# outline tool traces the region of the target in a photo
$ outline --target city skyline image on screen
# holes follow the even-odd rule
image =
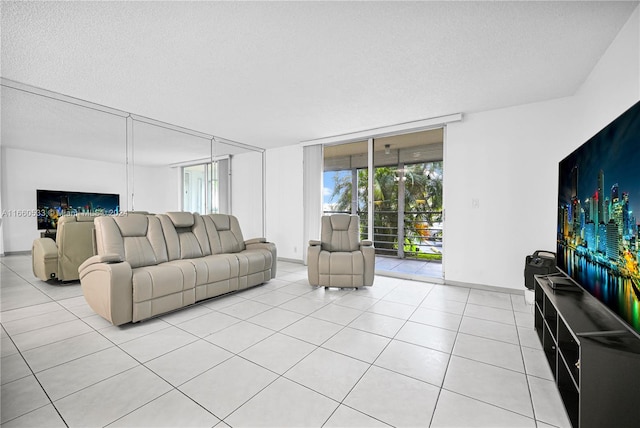
[[[559,163],[558,229],[557,250],[558,267],[584,289],[597,298],[640,336],[640,246],[638,220],[635,216],[640,215],[640,101],[632,107]]]
[[[38,189],[36,193],[37,217],[38,229],[56,229],[58,220],[61,216],[68,215],[111,215],[118,214],[120,209],[119,196],[118,194],[42,190]]]

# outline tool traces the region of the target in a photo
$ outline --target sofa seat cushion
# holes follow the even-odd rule
[[[232,254],[219,254],[193,259],[187,260],[194,265],[196,273],[196,286],[227,280],[231,278],[237,278],[239,274],[239,264],[237,258]]]
[[[133,302],[141,302],[195,288],[196,272],[193,264],[186,261],[173,261],[154,266],[150,266],[133,269],[132,279],[133,291]]]
[[[318,267],[321,284],[326,284],[337,287],[348,287],[362,285],[364,279],[363,275],[364,269],[364,257],[360,251],[348,252],[333,252],[321,251],[319,255]]]
[[[219,254],[207,256],[202,258],[188,260],[196,266],[197,278],[197,283],[195,293],[196,301],[199,301],[231,292],[239,290],[239,265],[237,257],[233,254]]]
[[[240,272],[238,289],[242,289],[260,284],[271,279],[272,254],[269,250],[263,249],[253,249],[251,250],[246,250],[233,254],[238,258]]]
[[[238,257],[240,268],[240,275],[243,276],[265,271],[270,269],[272,264],[272,256],[271,252],[265,249],[256,249],[254,250],[245,250],[234,255]]]

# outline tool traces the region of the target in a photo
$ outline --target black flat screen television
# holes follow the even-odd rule
[[[557,267],[582,288],[597,298],[633,332],[640,338],[640,241],[638,219],[640,212],[640,102],[638,102],[559,163],[559,185],[557,235]]]
[[[45,230],[56,229],[58,220],[61,216],[82,214],[87,215],[97,215],[104,214],[111,215],[119,213],[119,194],[61,191],[43,190],[37,190],[37,222],[39,230]]]

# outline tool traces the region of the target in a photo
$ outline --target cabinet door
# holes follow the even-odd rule
[[[581,377],[580,400],[580,427],[638,427],[640,423],[640,406],[637,399],[640,388],[640,354],[629,350],[625,340],[636,340],[627,336],[618,338],[614,337],[588,338],[584,337],[580,338],[580,373]]]

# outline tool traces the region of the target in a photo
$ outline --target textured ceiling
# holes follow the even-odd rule
[[[302,141],[453,113],[486,110],[571,95],[577,90],[637,6],[636,2],[177,2],[2,2],[1,77],[264,148],[293,144]]]

